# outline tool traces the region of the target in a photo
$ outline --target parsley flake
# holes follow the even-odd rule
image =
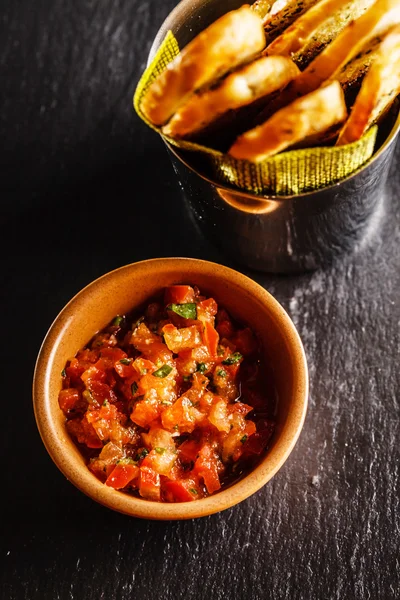
[[[197,308],[195,303],[191,303],[177,304],[173,303],[169,305],[168,304],[167,309],[172,311],[182,317],[186,319],[190,319],[195,320],[197,319]]]
[[[239,352],[235,352],[228,357],[228,358],[223,361],[222,362],[223,365],[232,365],[238,363],[243,357]]]
[[[163,378],[170,374],[172,370],[172,367],[169,365],[165,364],[157,370],[152,373],[152,374],[154,377]]]

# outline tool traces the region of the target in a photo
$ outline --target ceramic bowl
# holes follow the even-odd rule
[[[307,364],[301,341],[292,322],[282,307],[266,290],[244,275],[224,266],[200,260],[184,258],[164,258],[144,261],[122,267],[103,276],[86,287],[71,300],[56,318],[45,338],[38,356],[33,383],[33,398],[36,421],[45,447],[58,468],[77,488],[102,505],[131,516],[152,519],[186,519],[204,516],[226,509],[242,501],[257,491],[269,481],[285,462],[298,439],[306,413],[308,390]],[[64,416],[58,405],[58,394],[61,387],[61,372],[67,361],[117,314],[123,314],[144,303],[167,285],[180,282],[195,284],[211,295],[236,318],[257,332],[265,350],[266,357],[273,370],[278,399],[277,408],[277,426],[267,454],[249,474],[231,486],[207,498],[181,503],[158,503],[130,496],[103,484],[88,470],[81,455],[66,430]]]

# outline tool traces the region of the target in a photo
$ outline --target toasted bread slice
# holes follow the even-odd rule
[[[319,27],[315,29],[299,50],[291,55],[292,58],[302,71],[304,70],[316,56],[322,52],[343,30],[351,21],[360,17],[372,4],[376,0],[352,0],[339,8],[323,21]],[[327,10],[327,13],[331,12]]]
[[[362,50],[366,43],[376,36],[387,30],[392,25],[400,24],[400,0],[377,0],[362,16],[348,24],[338,37],[327,46],[308,66],[296,80],[293,85],[293,90],[297,96],[314,90],[325,81],[331,78],[336,79],[342,67]]]
[[[212,24],[189,43],[156,79],[150,86],[141,103],[141,109],[146,117],[155,125],[164,125],[179,107],[195,90],[219,78],[237,66],[249,60],[260,52],[265,46],[265,36],[261,18],[246,5],[224,15]]]
[[[238,159],[244,159],[254,162],[258,162],[302,141],[309,137],[325,131],[337,124],[343,122],[347,115],[343,92],[340,85],[336,80],[307,95],[300,98],[276,113],[263,124],[245,133],[239,137],[229,150],[229,154]]]
[[[324,47],[337,36],[350,20],[358,18],[375,0],[321,0],[303,14],[267,47],[263,54],[289,56],[298,54],[301,56],[304,52],[309,56],[315,46],[319,49]],[[304,50],[302,50],[310,45],[312,49]]]
[[[386,36],[380,46],[376,57],[363,81],[362,85],[349,117],[341,131],[336,145],[343,145],[357,140],[388,110],[400,91],[400,27],[395,27]]]
[[[268,14],[272,6],[273,2],[273,0],[257,0],[251,5],[251,9],[256,12],[260,18],[264,20]]]
[[[286,29],[299,17],[314,5],[316,4],[318,0],[277,0],[272,6],[264,20],[264,24],[267,42],[270,43],[282,33]]]
[[[261,58],[235,71],[210,89],[198,92],[190,97],[186,103],[182,105],[163,129],[163,133],[172,137],[181,138],[192,134],[204,128],[229,110],[234,110],[252,103],[277,91],[282,89],[295,77],[299,74],[299,70],[288,57],[272,56]]]
[[[347,102],[347,93],[356,89],[358,93],[362,80],[368,71],[378,52],[384,36],[375,36],[362,48],[360,52],[349,61],[336,73],[336,77],[345,93],[346,99]]]

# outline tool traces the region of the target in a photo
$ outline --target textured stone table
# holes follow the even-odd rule
[[[400,222],[398,152],[391,172],[386,200],[367,244],[355,255],[346,257],[329,270],[293,277],[248,273],[275,295],[293,318],[304,343],[310,366],[310,406],[303,433],[287,463],[269,484],[249,500],[225,512],[198,521],[162,523],[130,519],[102,508],[70,485],[52,463],[37,434],[31,403],[31,382],[35,359],[45,332],[60,309],[83,286],[112,268],[148,257],[175,255],[201,257],[237,266],[200,236],[183,208],[169,160],[160,140],[138,120],[131,108],[132,94],[157,28],[173,6],[174,0],[102,0],[17,2],[4,0],[0,16],[1,108],[0,112],[2,289],[2,392],[1,479],[6,502],[2,513],[0,543],[0,600],[222,599],[251,598],[322,600],[388,600],[399,598],[399,470]]]

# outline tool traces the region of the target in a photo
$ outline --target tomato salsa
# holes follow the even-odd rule
[[[257,338],[251,330],[238,324],[210,297],[203,296],[198,288],[185,285],[174,285],[165,289],[162,299],[149,303],[143,312],[117,316],[67,363],[62,373],[62,388],[59,394],[59,405],[65,416],[68,431],[83,455],[91,472],[108,486],[149,500],[171,502],[191,501],[208,496],[236,480],[254,466],[266,449],[274,431],[275,396],[273,386],[266,374]]]

